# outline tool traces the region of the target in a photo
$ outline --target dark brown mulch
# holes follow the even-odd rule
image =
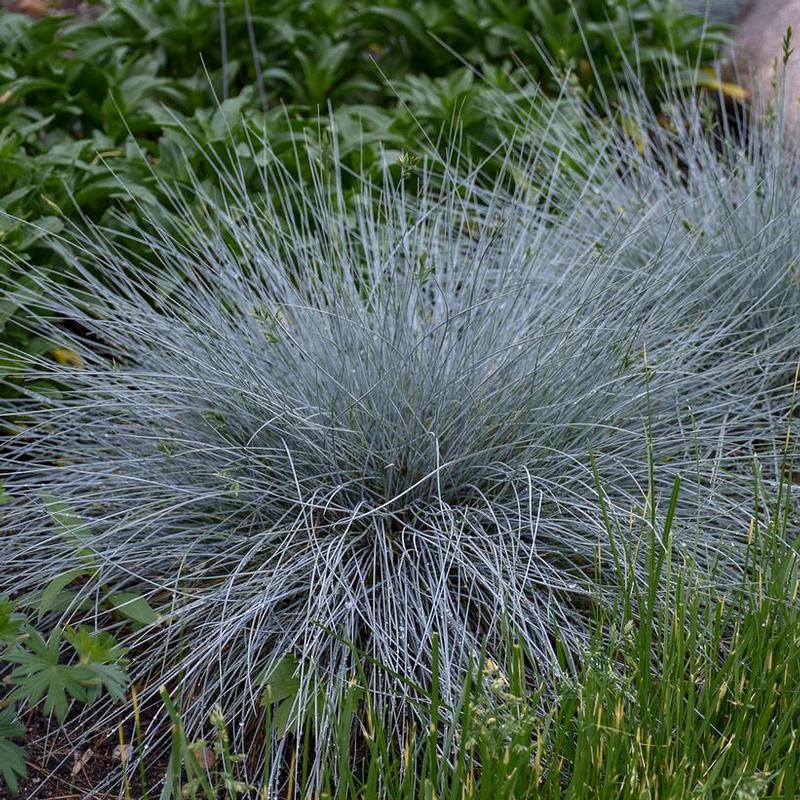
[[[28,778],[21,782],[19,794],[14,797],[0,782],[0,800],[83,800],[90,797],[99,800],[116,800],[120,795],[116,790],[112,792],[104,790],[110,776],[120,769],[120,756],[118,731],[109,731],[87,740],[76,731],[68,732],[47,721],[41,714],[34,710],[22,717],[28,733],[27,751]],[[167,760],[158,759],[148,764],[146,769],[148,788],[152,796],[158,797],[160,789],[159,783],[167,771]],[[130,797],[137,798],[141,796],[137,770],[130,789]],[[78,739],[81,743],[79,748],[73,743]]]

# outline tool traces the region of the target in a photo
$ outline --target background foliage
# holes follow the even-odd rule
[[[574,92],[604,102],[634,73],[651,98],[659,95],[659,75],[666,66],[691,81],[691,68],[711,63],[721,31],[704,29],[702,17],[684,12],[677,0],[458,0],[454,2],[386,0],[380,4],[355,0],[107,0],[96,20],[54,16],[39,20],[5,12],[0,23],[0,244],[41,267],[61,273],[65,269],[43,235],[64,232],[67,221],[84,216],[117,229],[147,206],[165,204],[156,187],[158,176],[180,181],[189,169],[208,178],[203,149],[227,158],[227,141],[243,141],[249,128],[262,132],[288,167],[301,171],[304,131],[336,126],[340,160],[363,169],[418,152],[421,139],[437,140],[457,114],[467,139],[491,148],[503,135],[482,96],[488,86],[502,87],[509,101],[529,103],[539,82],[548,93],[557,91],[566,75]],[[7,395],[19,360],[16,350],[43,355],[58,344],[30,334],[11,290],[0,301],[0,377]],[[3,288],[24,276],[3,265]]]

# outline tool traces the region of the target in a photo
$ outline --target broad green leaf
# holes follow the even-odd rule
[[[88,523],[65,502],[49,494],[44,494],[42,498],[48,513],[53,520],[61,534],[75,546],[78,555],[83,562],[90,566],[96,565],[96,555],[90,544],[93,535]]]
[[[266,705],[278,703],[288,698],[293,702],[300,687],[299,661],[292,656],[286,656],[273,667],[264,673],[260,680],[264,687],[262,698],[262,703]]]
[[[62,529],[70,531],[79,526],[85,525],[82,517],[72,510],[67,503],[59,499],[52,495],[47,494],[42,497],[45,503],[46,510],[55,523]]]
[[[51,234],[58,233],[63,230],[64,224],[63,220],[53,216],[46,216],[38,219],[25,228],[25,232],[19,245],[21,249],[26,250],[43,238],[48,238]]]
[[[264,688],[261,701],[264,706],[270,705],[274,706],[272,719],[279,737],[289,732],[295,730],[303,709],[298,707],[298,696],[301,686],[300,663],[295,657],[287,655],[271,668],[264,673],[261,678]],[[320,709],[325,702],[325,693],[321,690],[315,700]]]
[[[108,599],[115,609],[132,621],[145,625],[153,624],[159,621],[159,617],[144,597],[138,594],[130,592],[119,592],[110,595]]]
[[[285,736],[287,732],[292,730],[296,721],[294,714],[295,697],[289,697],[278,703],[273,715],[273,723],[279,737]]]
[[[38,618],[40,619],[49,611],[58,609],[62,606],[65,599],[68,601],[75,596],[72,592],[66,593],[66,598],[64,591],[68,585],[78,578],[92,573],[81,566],[67,571],[51,580],[42,592],[40,600],[36,605],[38,612]]]

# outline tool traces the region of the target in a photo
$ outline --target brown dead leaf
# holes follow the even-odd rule
[[[122,745],[117,745],[112,752],[112,757],[116,760],[118,760],[124,763],[130,760],[133,755],[133,746],[130,744],[124,744]]]
[[[216,763],[217,757],[215,751],[207,746],[202,741],[192,743],[190,747],[201,769],[208,770],[212,769]]]
[[[76,753],[74,763],[71,772],[71,776],[74,777],[85,768],[86,765],[93,755],[93,751],[90,747],[80,755]]]

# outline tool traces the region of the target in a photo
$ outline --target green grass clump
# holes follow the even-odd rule
[[[758,503],[741,522],[751,533],[747,574],[730,596],[720,596],[709,576],[697,574],[681,549],[673,547],[668,530],[638,530],[634,546],[648,551],[649,572],[620,584],[618,606],[609,614],[599,614],[579,673],[544,690],[527,683],[524,651],[511,635],[501,664],[480,656],[454,707],[443,706],[436,682],[417,692],[425,723],[407,727],[399,741],[371,711],[369,695],[356,680],[351,689],[351,711],[361,702],[368,709],[357,724],[346,713],[318,776],[301,748],[287,755],[279,782],[243,781],[242,756],[232,755],[224,720],[216,713],[217,736],[208,742],[191,742],[185,735],[178,710],[167,699],[173,724],[173,765],[166,777],[166,796],[249,798],[276,797],[458,800],[536,798],[543,800],[641,800],[742,800],[770,798],[793,800],[800,790],[800,695],[797,690],[800,680],[800,572],[791,531],[796,528],[796,510],[779,495],[769,525],[760,526]],[[218,753],[212,768],[202,769],[194,753]]]
[[[123,797],[259,800],[265,797],[379,800],[508,798],[641,800],[795,799],[800,788],[800,693],[800,604],[800,572],[791,532],[796,529],[796,510],[779,497],[769,524],[761,527],[759,503],[741,521],[751,533],[747,574],[731,597],[721,597],[707,576],[699,576],[672,545],[667,531],[640,530],[634,546],[650,551],[648,574],[620,585],[618,608],[596,617],[594,633],[578,674],[544,691],[527,683],[524,652],[512,635],[501,663],[480,656],[454,707],[443,707],[435,684],[418,688],[417,700],[428,724],[409,725],[399,740],[381,726],[360,679],[355,680],[335,738],[318,774],[313,774],[306,749],[284,753],[284,768],[271,783],[247,770],[246,753],[235,753],[224,715],[215,709],[207,740],[188,737],[179,710],[164,689],[164,716],[173,722],[170,766],[161,783],[150,786],[142,768],[147,764],[135,695],[135,722],[120,729],[123,743],[130,741],[136,755],[124,780]],[[13,764],[24,765],[24,756],[13,740],[23,732],[6,710],[0,716],[0,748],[7,779],[13,779]],[[359,706],[367,709],[358,720],[353,714]]]

